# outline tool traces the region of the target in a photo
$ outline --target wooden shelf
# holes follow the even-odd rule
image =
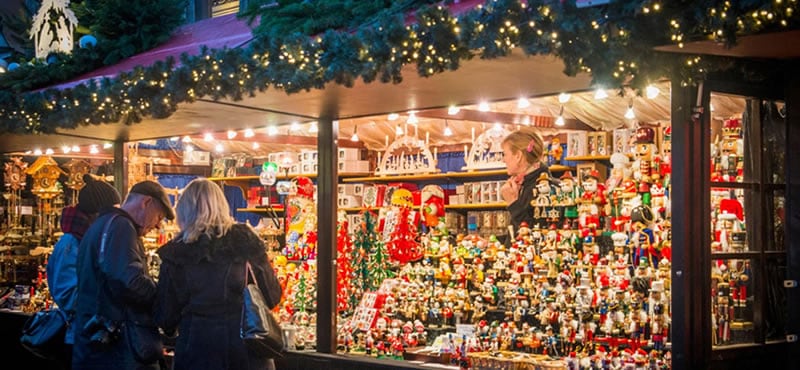
[[[576,169],[575,168],[571,166],[557,165],[552,165],[548,167],[551,173],[556,172],[574,171]]]
[[[463,204],[449,205],[445,205],[445,210],[478,210],[495,209],[499,209],[507,207],[507,205],[504,201],[499,203],[477,204]]]
[[[346,178],[341,181],[347,183],[356,182],[381,182],[404,181],[416,181],[435,180],[446,179],[448,174],[440,173],[437,174],[430,174],[408,175],[397,175],[377,176],[355,177]]]
[[[576,156],[568,157],[564,158],[564,160],[569,161],[606,161],[610,160],[610,155],[588,155],[586,156]]]
[[[363,210],[378,211],[382,207],[339,207],[338,210],[348,212],[359,212]]]
[[[235,210],[238,212],[246,212],[262,214],[268,214],[269,212],[269,208],[239,208]],[[284,212],[284,207],[280,205],[276,205],[278,206],[273,206],[272,209],[276,211],[274,212],[280,213]]]

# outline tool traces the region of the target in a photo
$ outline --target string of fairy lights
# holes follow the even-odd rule
[[[683,47],[686,42],[704,38],[733,43],[739,35],[775,29],[796,29],[795,0],[775,0],[761,4],[725,1],[675,2],[642,1],[614,2],[602,7],[577,8],[572,0],[558,3],[541,0],[488,0],[484,4],[457,16],[441,5],[418,10],[415,23],[407,25],[401,15],[387,16],[354,31],[328,31],[314,37],[292,34],[279,37],[258,35],[247,48],[215,50],[204,49],[196,56],[182,55],[179,62],[171,58],[109,78],[88,82],[71,88],[22,93],[0,91],[0,132],[25,133],[50,133],[83,125],[123,122],[127,124],[137,123],[146,117],[163,118],[173,113],[179,104],[206,98],[239,100],[270,88],[282,90],[289,94],[323,88],[330,82],[350,87],[359,79],[366,82],[401,83],[403,66],[415,65],[418,75],[427,76],[458,69],[461,63],[472,58],[493,59],[521,51],[528,55],[553,55],[565,61],[565,74],[590,73],[594,86],[611,88],[629,86],[640,91],[651,82],[666,78],[688,85],[706,73],[723,67],[718,57],[658,53],[652,47],[672,43]]]

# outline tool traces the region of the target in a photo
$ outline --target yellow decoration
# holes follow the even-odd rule
[[[43,199],[49,199],[60,193],[57,180],[62,175],[68,175],[59,166],[57,162],[50,156],[40,156],[25,172],[32,176],[34,180],[32,191],[34,194]]]

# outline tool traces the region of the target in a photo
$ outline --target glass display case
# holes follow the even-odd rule
[[[710,146],[708,162],[708,232],[710,287],[708,296],[711,319],[708,327],[712,351],[723,351],[745,345],[757,345],[786,340],[786,293],[783,281],[786,275],[785,230],[784,226],[786,129],[785,106],[782,101],[768,100],[747,96],[720,93],[712,91],[709,97],[708,142]],[[736,106],[741,113],[731,117],[715,116],[714,106]]]

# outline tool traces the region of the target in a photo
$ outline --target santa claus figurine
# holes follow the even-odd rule
[[[577,200],[580,205],[578,209],[579,215],[579,222],[582,229],[582,237],[590,234],[594,235],[600,227],[600,217],[604,215],[604,209],[606,202],[604,187],[599,178],[599,172],[596,170],[592,170],[584,176],[582,184],[582,193],[579,199]]]
[[[444,191],[440,186],[431,184],[423,187],[421,191],[421,197],[423,220],[424,223],[428,228],[433,229],[437,227],[443,220],[445,216],[444,197]]]

